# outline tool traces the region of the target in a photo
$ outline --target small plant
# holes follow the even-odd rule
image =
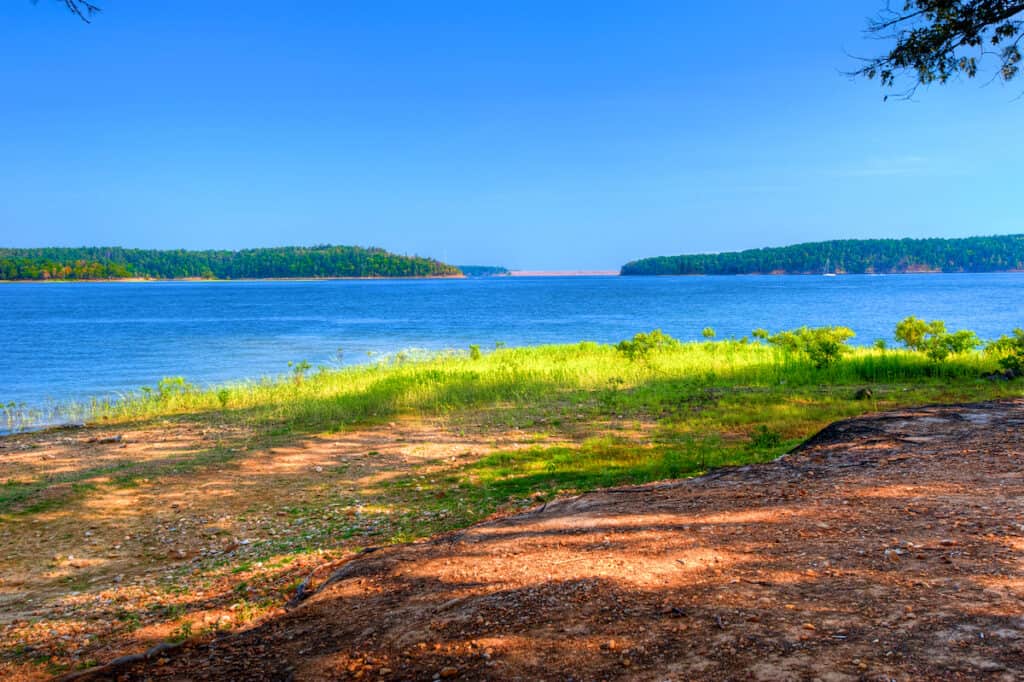
[[[473,360],[477,360],[481,359],[482,355],[479,344],[471,344],[469,347],[469,357]]]
[[[1000,365],[1005,371],[1013,373],[1017,377],[1024,376],[1024,329],[1016,328],[1011,336],[1004,335],[988,344],[985,349],[986,354],[995,357]]]
[[[311,365],[308,361],[304,360],[299,362],[288,362],[288,366],[292,371],[293,380],[296,385],[301,385],[305,379],[306,373],[311,369]]]
[[[769,429],[766,425],[762,424],[755,429],[751,435],[750,440],[751,445],[754,449],[763,450],[771,449],[779,446],[782,442],[782,434],[776,431]]]
[[[630,340],[624,340],[615,345],[616,349],[632,361],[645,360],[653,351],[669,348],[678,347],[681,343],[676,339],[664,333],[658,328],[648,333],[638,333]]]
[[[888,344],[885,339],[881,338],[877,338],[873,343],[873,347],[878,350],[885,350],[888,348]]]
[[[757,328],[752,331],[751,336],[755,339],[763,341],[768,341],[771,335],[767,329],[761,328]]]
[[[607,388],[599,394],[599,399],[604,407],[608,410],[614,409],[618,405],[619,394],[620,390],[625,383],[624,379],[620,377],[611,377],[608,381]]]
[[[166,401],[173,397],[183,395],[193,391],[195,387],[185,381],[184,377],[179,376],[177,377],[165,377],[159,380],[156,389],[157,398],[161,401]]]
[[[705,327],[701,333],[704,339],[713,340],[716,336],[716,331],[711,327]]]
[[[816,328],[804,327],[790,331],[784,331],[767,338],[768,342],[787,351],[807,356],[817,369],[824,369],[837,362],[850,347],[845,343],[856,335],[852,329],[840,326],[829,326]]]
[[[230,391],[226,388],[222,388],[217,391],[216,396],[221,408],[223,409],[227,407],[229,401],[230,395]]]
[[[924,353],[931,360],[939,362],[954,354],[959,354],[977,348],[982,342],[973,331],[961,330],[951,333],[947,332],[945,324],[942,320],[934,320],[927,322],[922,319],[911,316],[900,321],[895,328],[895,337],[909,349]]]
[[[192,637],[192,621],[183,621],[180,625],[171,632],[171,640],[177,642],[186,641]]]

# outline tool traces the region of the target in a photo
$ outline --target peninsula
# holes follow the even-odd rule
[[[207,279],[364,278],[432,277],[459,277],[463,274],[457,267],[424,257],[399,255],[381,249],[352,246],[319,245],[310,247],[283,247],[236,250],[149,250],[108,247],[0,249],[0,280],[17,281],[70,280],[77,281],[143,279]]]
[[[1024,270],[1024,234],[950,239],[856,239],[803,243],[784,247],[752,249],[744,251],[645,258],[627,263],[621,269],[621,275],[716,275],[739,274],[896,274],[922,272],[991,272]]]

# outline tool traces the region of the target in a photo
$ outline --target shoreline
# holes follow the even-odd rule
[[[16,284],[31,283],[42,284],[59,283],[63,284],[92,283],[161,283],[165,282],[210,283],[253,282],[273,281],[282,282],[331,281],[352,281],[401,280],[427,280],[470,279],[465,275],[427,275],[423,276],[367,276],[363,277],[349,276],[260,278],[239,278],[231,279],[209,278],[133,278],[89,279],[28,279],[10,280],[0,279],[0,284]]]
[[[0,669],[13,679],[41,679],[151,649],[157,641],[186,641],[182,655],[213,642],[233,647],[229,632],[258,632],[331,578],[335,569],[368,547],[450,548],[478,557],[478,544],[415,542],[432,537],[476,538],[471,527],[485,518],[504,518],[567,495],[653,483],[661,495],[685,494],[705,472],[740,477],[780,470],[785,476],[779,486],[758,486],[783,513],[818,476],[751,465],[774,460],[833,422],[872,412],[945,402],[1024,401],[1024,383],[977,380],[995,361],[975,354],[946,360],[938,374],[923,355],[889,351],[887,362],[862,361],[883,351],[864,348],[825,371],[774,346],[704,342],[653,349],[648,363],[605,344],[568,344],[436,358],[428,363],[285,377],[276,383],[150,394],[79,429],[55,429],[0,438],[0,475],[6,482],[0,501],[0,529],[6,534],[2,571],[8,598],[1,610],[0,649],[32,643],[31,655],[0,659]],[[679,523],[715,529],[730,542],[748,525],[789,537],[822,537],[822,556],[836,537],[853,538],[842,556],[892,567],[879,538],[862,538],[817,512],[822,503],[812,488],[802,527],[760,521],[766,507],[755,499],[750,511],[707,505],[708,517],[694,520],[689,497],[679,508]],[[539,534],[530,551],[546,552],[553,571],[577,571],[575,549],[551,544],[562,540],[610,553],[598,561],[629,570],[633,540],[647,542],[652,516],[643,513],[636,538],[601,527],[587,536]],[[886,487],[905,484],[914,464],[903,452],[918,434],[900,431],[883,442],[871,427],[868,446],[854,449],[835,471],[885,477]],[[793,566],[783,565],[778,584],[755,561],[744,582],[732,584],[733,566],[720,575],[723,589],[781,589],[775,607],[799,624],[817,618],[815,590],[805,594],[809,616],[790,611]],[[820,477],[828,509],[874,513],[864,527],[888,528],[892,512],[868,487],[861,497],[829,490],[837,478]],[[996,461],[986,446],[958,438],[950,455],[969,483],[978,472],[962,451],[986,452],[983,465],[1014,463],[1012,450]],[[978,420],[953,417],[940,423],[1005,442],[1005,418],[981,414]],[[677,559],[702,567],[686,547],[666,554],[662,576],[692,577]],[[941,523],[906,511],[906,501],[895,496],[891,505],[907,523]],[[444,589],[425,611],[424,627],[455,596]],[[531,577],[523,593],[495,584],[495,595],[525,595],[527,610],[536,604]],[[816,475],[835,453],[797,458]],[[924,419],[925,448],[935,449],[938,422]],[[428,584],[461,590],[465,582],[453,574]],[[523,557],[508,555],[498,580],[517,571]],[[645,618],[661,607],[639,591],[646,606],[629,610]],[[698,373],[715,376],[712,384],[682,389]],[[649,496],[612,494],[607,498],[645,505]],[[713,617],[692,618],[690,627],[718,628]],[[994,489],[1006,483],[1001,470],[986,478]],[[904,430],[906,419],[873,424]],[[256,647],[244,660],[266,660]],[[931,563],[954,574],[959,564]],[[419,670],[433,675],[436,657]],[[665,537],[680,538],[675,521]],[[715,486],[727,498],[736,487]],[[184,676],[202,676],[198,666]],[[171,654],[165,664],[184,662]]]
[[[15,284],[90,284],[113,283],[220,283],[243,282],[307,282],[330,281],[385,281],[440,280],[468,280],[524,278],[591,277],[630,277],[634,278],[655,277],[850,277],[872,276],[939,275],[1024,274],[1024,269],[946,272],[939,270],[869,273],[813,273],[763,272],[711,274],[698,273],[623,274],[619,271],[587,270],[580,271],[512,270],[507,274],[479,276],[456,275],[396,276],[377,276],[283,277],[222,279],[214,278],[133,278],[91,279],[22,279],[16,280],[0,279],[0,285]]]
[[[614,270],[569,270],[565,271],[545,270],[511,270],[506,277],[586,277],[609,276],[620,276],[620,271]]]
[[[848,273],[844,272],[825,273],[807,272],[759,272],[737,273],[669,273],[647,274],[622,274],[618,276],[639,278],[646,277],[843,277],[925,275],[970,275],[993,274],[1024,274],[1024,270],[1018,269],[1008,270],[962,271],[947,272],[940,270],[930,270],[879,272]]]

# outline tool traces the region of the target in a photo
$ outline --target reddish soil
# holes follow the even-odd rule
[[[774,463],[719,471],[700,479],[597,492],[556,502],[426,542],[380,549],[319,572],[317,581],[334,580],[295,608],[246,631],[156,654],[141,662],[104,669],[93,678],[282,680],[361,679],[682,680],[929,680],[1023,679],[1024,663],[1024,400],[963,406],[918,408],[834,423],[799,450]]]

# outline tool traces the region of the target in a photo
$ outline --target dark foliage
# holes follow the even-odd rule
[[[468,277],[503,276],[509,274],[509,270],[503,267],[497,266],[461,265],[457,268]]]
[[[626,275],[812,274],[820,274],[826,271],[851,274],[870,273],[901,273],[931,271],[954,272],[992,272],[1024,269],[1024,234],[956,239],[888,239],[842,240],[800,244],[784,247],[756,249],[737,252],[657,257],[634,261],[622,266],[621,274]]]
[[[0,249],[0,280],[73,280],[114,279],[134,277],[160,279],[181,278],[225,279],[312,277],[393,277],[448,276],[461,274],[457,268],[431,259],[396,255],[377,248],[323,245],[311,247],[284,247],[225,251],[145,250],[105,247],[16,249]]]
[[[910,95],[918,85],[947,82],[950,78],[960,74],[972,78],[978,74],[981,60],[988,57],[998,64],[997,76],[1008,81],[1018,76],[1021,59],[1020,44],[1024,36],[1024,0],[899,0],[903,8],[896,10],[889,5],[867,26],[870,35],[893,42],[891,49],[882,56],[866,60],[866,64],[857,71],[858,75],[879,79],[884,87],[894,87],[900,75],[909,75],[912,83],[903,94]]]

